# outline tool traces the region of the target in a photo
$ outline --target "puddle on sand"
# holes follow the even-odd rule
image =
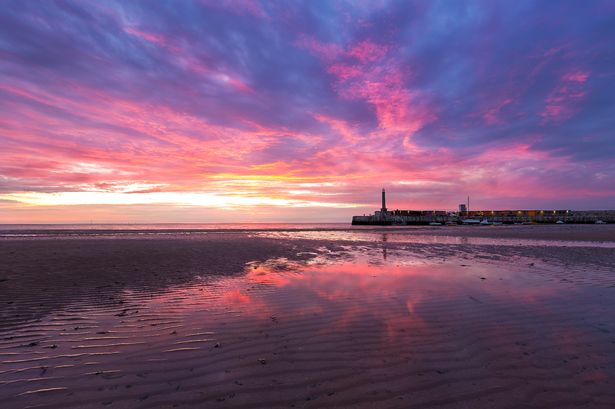
[[[0,334],[0,390],[7,408],[38,407],[164,406],[229,407],[258,403],[260,407],[393,406],[409,402],[426,405],[464,402],[473,407],[513,405],[515,397],[524,396],[524,403],[540,405],[556,394],[559,399],[591,402],[595,399],[612,399],[609,385],[615,378],[615,324],[605,318],[615,316],[615,303],[611,289],[564,285],[509,264],[451,259],[445,262],[409,259],[400,252],[383,257],[377,248],[372,254],[354,254],[332,259],[324,256],[309,263],[293,263],[281,258],[247,265],[244,276],[231,278],[197,278],[189,284],[152,291],[122,291],[114,302],[95,300],[71,304],[34,322],[24,323]]]

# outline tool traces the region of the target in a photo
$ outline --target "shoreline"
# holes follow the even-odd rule
[[[615,224],[594,225],[590,224],[571,224],[559,225],[542,224],[536,225],[465,226],[378,226],[368,227],[362,226],[356,227],[350,226],[318,227],[297,227],[221,228],[204,229],[200,228],[166,229],[55,229],[14,229],[0,230],[0,240],[24,238],[51,237],[85,237],[108,236],[112,237],[127,236],[143,237],[160,236],[191,236],[219,234],[242,234],[264,232],[316,232],[381,233],[465,237],[501,238],[576,241],[615,242]]]

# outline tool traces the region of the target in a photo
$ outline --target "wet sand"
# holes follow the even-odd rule
[[[543,224],[541,225],[509,225],[487,226],[444,226],[444,228],[424,228],[429,234],[493,238],[524,239],[549,240],[588,241],[600,241],[615,242],[615,224],[596,225],[594,224],[566,224],[562,225],[550,224]]]
[[[543,226],[512,226],[490,242],[441,241],[436,233],[432,242],[406,239],[394,231],[310,235],[291,233],[281,237],[265,232],[148,235],[62,236],[0,239],[0,397],[3,408],[169,408],[174,407],[271,408],[615,408],[615,247],[575,246],[574,242],[613,236],[609,225],[560,229],[573,245],[512,245],[504,239],[522,239],[534,227],[532,239],[549,240],[553,231]],[[459,228],[474,234],[494,234],[482,227]]]

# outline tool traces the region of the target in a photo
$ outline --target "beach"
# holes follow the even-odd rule
[[[544,226],[439,227],[358,229],[333,226],[242,229],[74,229],[0,230],[0,396],[3,408],[575,408],[614,408],[615,404],[615,225]]]

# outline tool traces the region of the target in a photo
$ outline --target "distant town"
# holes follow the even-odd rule
[[[381,209],[372,215],[353,216],[352,225],[431,225],[435,226],[446,225],[490,225],[513,224],[537,224],[541,223],[562,224],[571,223],[598,224],[615,223],[615,210],[587,210],[583,211],[562,209],[556,210],[470,210],[469,196],[466,204],[459,204],[459,211],[423,210],[388,210],[386,206],[386,192],[383,188]]]

